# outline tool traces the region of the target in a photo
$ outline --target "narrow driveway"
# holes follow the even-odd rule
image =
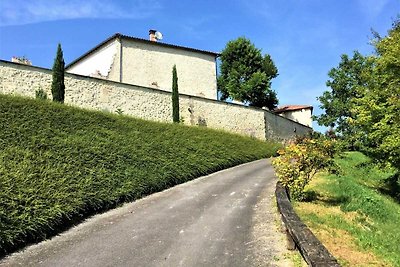
[[[47,241],[29,247],[23,251],[12,255],[0,262],[0,266],[274,266],[279,264],[277,260],[282,256],[284,244],[283,236],[277,230],[277,226],[273,194],[276,182],[273,170],[268,160],[259,160],[215,173],[155,194],[100,215],[95,216],[66,232]]]

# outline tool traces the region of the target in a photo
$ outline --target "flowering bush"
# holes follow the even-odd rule
[[[304,188],[307,185],[317,172],[323,169],[330,168],[333,166],[333,157],[336,151],[335,141],[324,139],[318,139],[302,138],[286,146],[285,148],[278,151],[279,156],[271,162],[274,165],[276,173],[280,182],[289,190],[290,197],[296,200],[304,200],[305,196]]]

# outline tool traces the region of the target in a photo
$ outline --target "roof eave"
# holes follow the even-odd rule
[[[215,57],[219,57],[220,55],[220,53],[204,50],[193,48],[182,46],[165,43],[160,42],[156,42],[145,39],[135,37],[119,34],[118,34],[120,37],[128,40],[132,40],[141,42],[153,45],[157,45],[166,47],[180,49],[194,52],[211,55]]]
[[[279,114],[287,112],[296,111],[304,109],[310,109],[312,113],[313,109],[313,106],[303,106],[305,107],[294,108],[286,107],[274,110],[273,111],[274,113]]]
[[[65,69],[67,69],[69,68],[84,58],[88,56],[111,41],[113,40],[121,37],[121,35],[120,33],[116,33],[99,44],[93,48],[76,59],[72,61],[72,62],[65,66]]]
[[[74,60],[65,67],[65,70],[69,68],[80,61],[81,60],[93,53],[111,41],[115,39],[121,39],[132,40],[141,42],[154,45],[158,45],[171,48],[187,50],[188,51],[200,53],[207,54],[214,56],[216,58],[220,56],[220,53],[219,53],[208,51],[192,48],[180,46],[164,43],[154,42],[144,39],[129,36],[118,33],[116,33],[99,44],[81,56]]]

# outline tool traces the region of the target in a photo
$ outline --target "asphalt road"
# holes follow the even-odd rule
[[[215,173],[155,194],[100,215],[95,216],[60,235],[14,254],[0,262],[0,266],[270,266],[281,265],[278,261],[282,254],[283,240],[282,235],[277,231],[276,214],[272,203],[276,179],[269,160],[259,160]]]

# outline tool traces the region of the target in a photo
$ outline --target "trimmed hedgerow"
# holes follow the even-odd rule
[[[129,117],[79,109],[52,102],[0,95],[0,256],[10,252],[27,243],[44,239],[89,214],[114,207],[119,203],[136,199],[143,196],[209,173],[238,164],[273,155],[278,145],[220,131],[203,128],[151,122]]]

